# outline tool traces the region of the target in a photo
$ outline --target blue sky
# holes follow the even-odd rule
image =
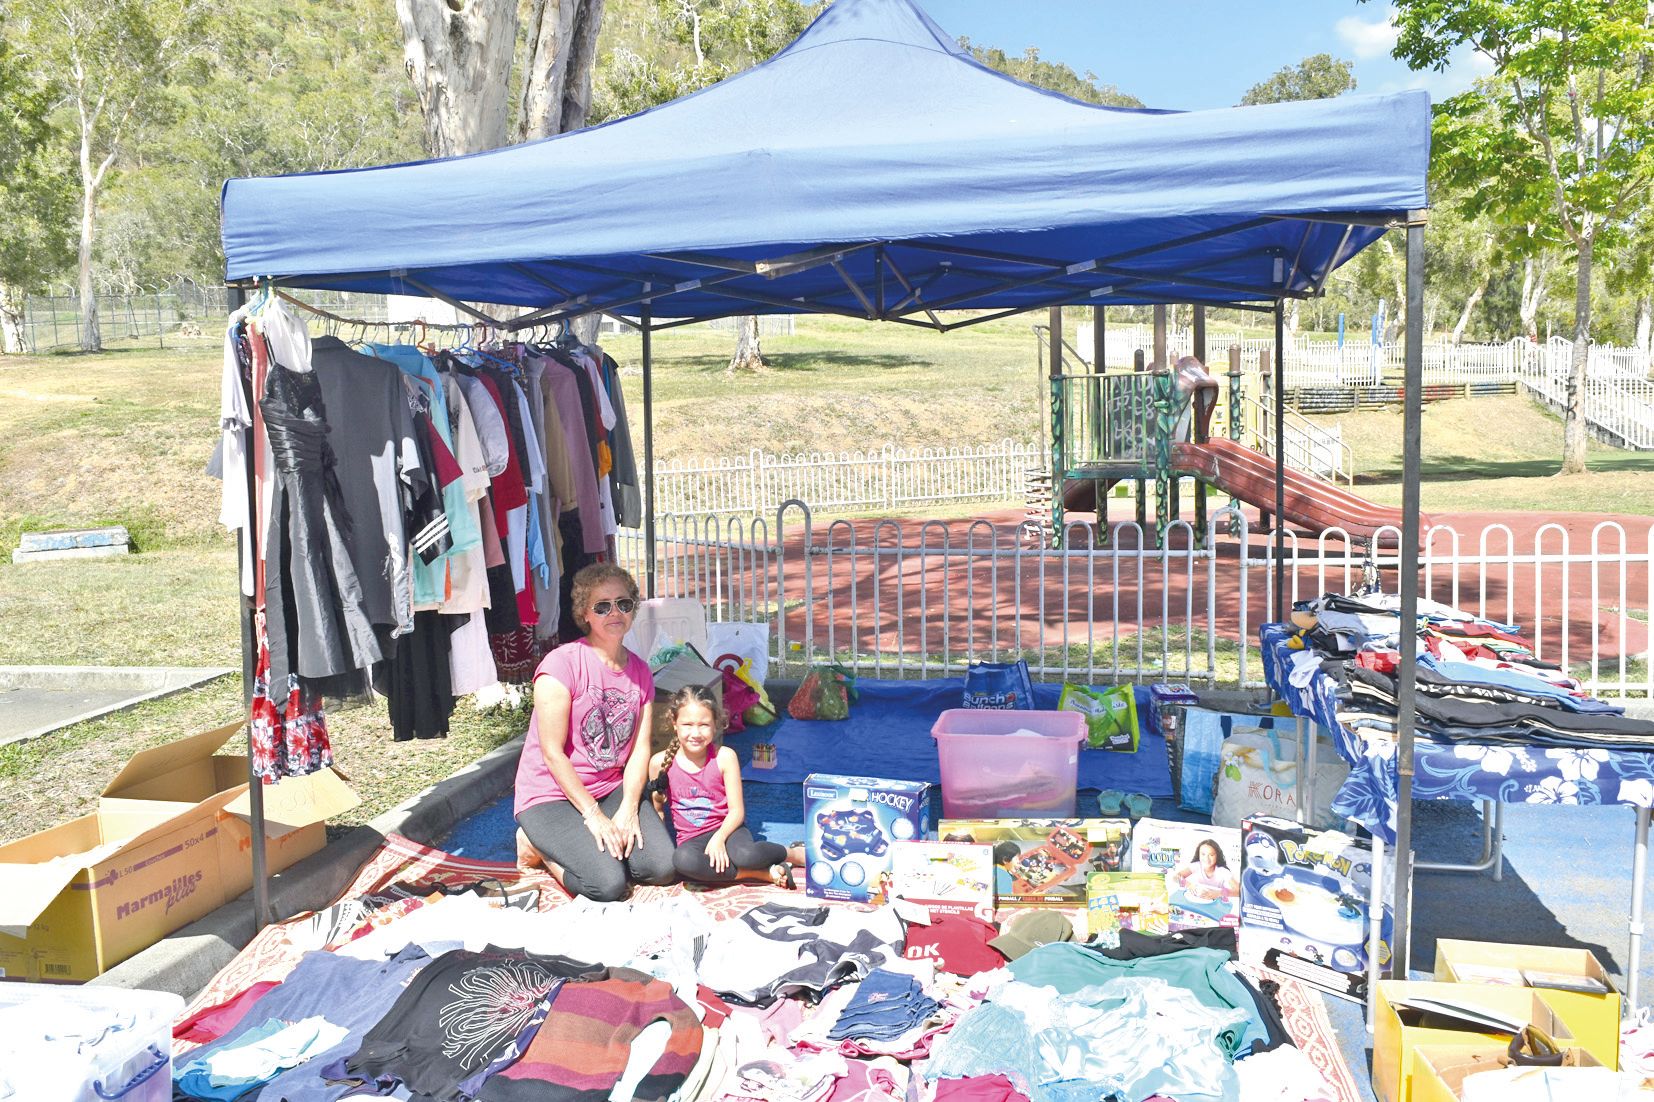
[[[1349,0],[1160,0],[1159,4],[1129,0],[920,0],[922,6],[949,33],[1019,55],[1026,46],[1038,46],[1043,59],[1064,62],[1083,74],[1087,69],[1153,107],[1196,109],[1234,106],[1249,87],[1306,56],[1326,52],[1353,62],[1358,92],[1383,92],[1422,86],[1438,99],[1461,90],[1486,68],[1463,56],[1444,74],[1414,73],[1388,55],[1394,35],[1387,25],[1391,12],[1384,3]]]

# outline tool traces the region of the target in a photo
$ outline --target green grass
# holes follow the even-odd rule
[[[1427,513],[1496,512],[1594,512],[1654,516],[1654,455],[1617,449],[1593,442],[1589,450],[1590,473],[1563,477],[1556,475],[1561,453],[1562,420],[1524,397],[1509,396],[1427,403],[1422,424],[1421,508]],[[1385,505],[1400,505],[1402,418],[1398,408],[1318,418],[1319,422],[1339,425],[1354,454],[1357,475],[1355,492]]]

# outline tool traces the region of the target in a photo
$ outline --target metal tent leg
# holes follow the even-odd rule
[[[1472,873],[1492,870],[1495,881],[1502,881],[1502,856],[1504,805],[1497,801],[1482,801],[1483,813],[1483,841],[1481,854],[1473,863],[1451,863],[1415,861],[1414,868],[1419,871],[1436,872],[1459,872]]]
[[[1634,854],[1632,877],[1632,898],[1630,910],[1627,973],[1627,1000],[1625,1004],[1628,1013],[1634,1013],[1640,1005],[1639,998],[1644,906],[1650,821],[1650,808],[1636,807]]]

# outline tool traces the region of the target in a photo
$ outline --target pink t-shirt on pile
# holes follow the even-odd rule
[[[568,688],[571,698],[569,729],[563,733],[563,749],[590,796],[600,800],[620,786],[644,704],[653,700],[654,686],[651,672],[644,660],[629,652],[624,673],[609,669],[588,641],[582,639],[555,649],[544,658],[536,670],[534,680],[547,675]],[[516,776],[514,815],[542,803],[568,798],[552,776],[544,760],[541,744],[540,715],[534,708]]]

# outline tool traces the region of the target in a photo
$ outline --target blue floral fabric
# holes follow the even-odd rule
[[[1434,742],[1422,737],[1415,740],[1414,798],[1513,803],[1654,806],[1654,752],[1531,747]],[[1390,725],[1379,717],[1366,718],[1341,712],[1332,679],[1321,673],[1302,689],[1287,682],[1292,629],[1282,624],[1264,624],[1259,630],[1266,683],[1296,714],[1310,719],[1331,733],[1341,755],[1351,763],[1351,774],[1331,805],[1336,813],[1359,823],[1389,844],[1395,841],[1398,784],[1395,746],[1389,738],[1362,738],[1364,726],[1386,734]]]

